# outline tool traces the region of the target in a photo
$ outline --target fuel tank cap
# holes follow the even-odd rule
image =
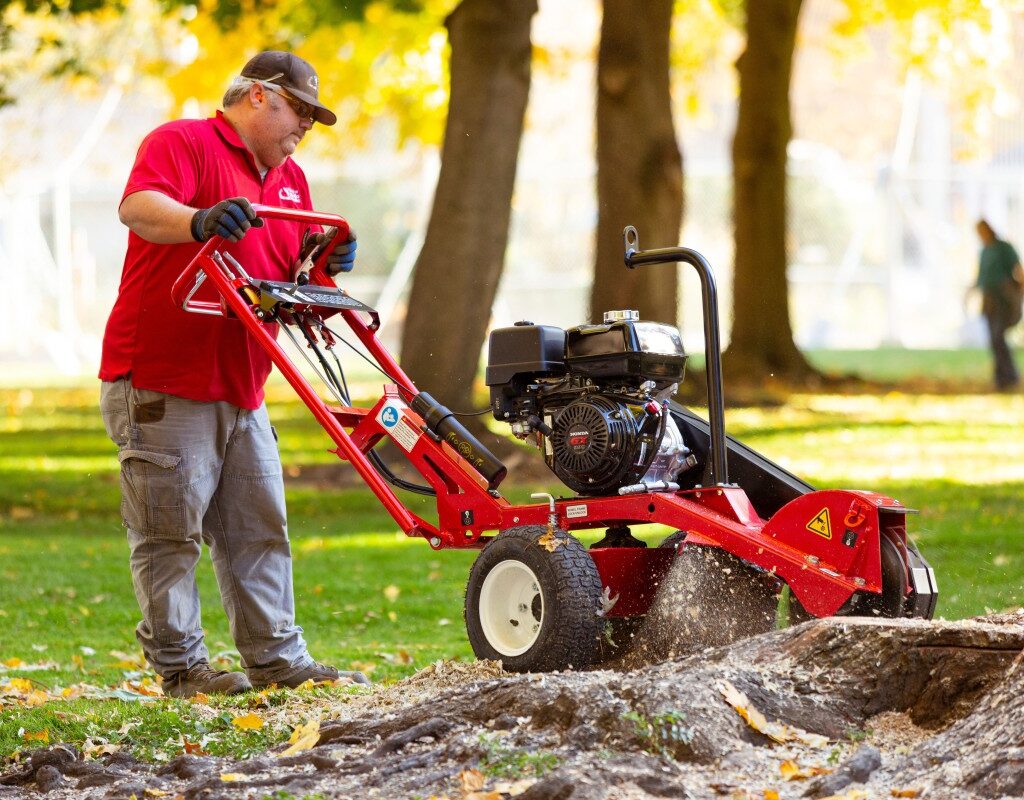
[[[612,323],[622,321],[639,321],[639,312],[636,310],[610,310],[603,313],[603,323]]]

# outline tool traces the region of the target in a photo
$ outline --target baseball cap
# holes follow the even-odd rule
[[[248,61],[241,71],[241,76],[251,80],[268,82],[285,89],[289,93],[314,107],[314,116],[316,121],[324,125],[334,125],[337,120],[336,115],[318,100],[318,76],[312,65],[292,53],[271,50],[261,52]]]

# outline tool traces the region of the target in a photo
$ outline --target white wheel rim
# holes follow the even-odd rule
[[[481,626],[485,637],[490,645],[503,656],[518,656],[529,650],[537,640],[544,617],[544,600],[536,574],[521,561],[511,559],[500,562],[488,574],[482,584],[478,606]]]

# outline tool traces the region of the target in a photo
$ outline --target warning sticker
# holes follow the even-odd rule
[[[407,452],[411,452],[421,434],[401,413],[402,404],[388,402],[378,415],[378,419],[391,437],[397,443]]]
[[[808,530],[827,539],[831,539],[832,535],[829,512],[827,507],[821,510],[806,526]]]
[[[392,437],[406,452],[411,452],[420,437],[420,432],[416,430],[410,422],[403,416],[395,426],[389,431]]]

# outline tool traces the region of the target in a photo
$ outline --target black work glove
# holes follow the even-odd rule
[[[349,236],[345,242],[336,246],[327,257],[326,268],[328,275],[334,276],[342,272],[350,272],[354,267],[357,245],[355,232],[350,230]]]
[[[357,245],[355,232],[350,230],[348,239],[343,243],[338,245],[328,254],[325,265],[327,274],[332,277],[342,272],[348,272],[353,269]],[[330,241],[331,235],[325,232],[315,233],[308,231],[304,235],[299,257],[300,263],[316,249],[326,246]]]
[[[258,218],[249,200],[244,197],[235,197],[224,200],[209,208],[197,210],[191,220],[191,235],[197,242],[205,242],[215,234],[235,242],[239,241],[251,227],[262,227],[263,220]]]

